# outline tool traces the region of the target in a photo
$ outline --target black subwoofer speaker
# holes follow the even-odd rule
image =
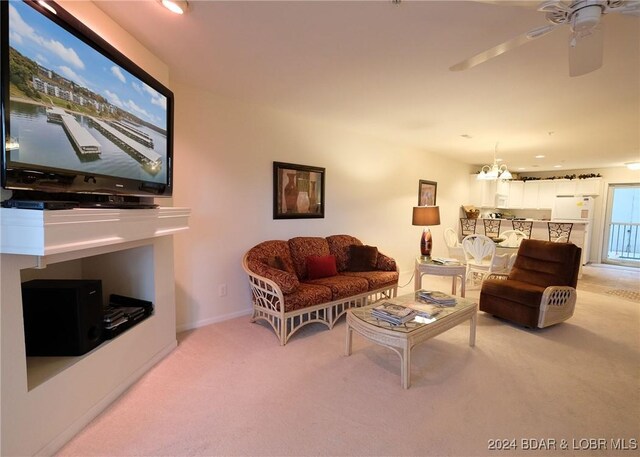
[[[84,354],[99,345],[102,341],[103,314],[102,285],[100,280],[32,280],[22,284],[23,309],[26,351],[27,356],[75,356]]]

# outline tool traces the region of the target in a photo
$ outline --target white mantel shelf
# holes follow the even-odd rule
[[[83,209],[55,210],[37,210],[6,208],[0,209],[0,253],[46,256],[68,252],[175,234],[188,228],[189,208],[161,207],[154,209]]]

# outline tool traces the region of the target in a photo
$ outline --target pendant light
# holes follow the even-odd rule
[[[484,165],[479,173],[477,177],[478,180],[495,180],[499,179],[504,180],[512,180],[513,178],[511,174],[508,169],[507,165],[503,163],[499,165],[496,159],[496,155],[498,147],[498,143],[496,143],[494,151],[494,159],[492,165]]]

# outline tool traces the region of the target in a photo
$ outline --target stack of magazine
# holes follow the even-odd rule
[[[436,257],[432,257],[431,259],[433,263],[435,263],[439,265],[460,265],[460,261],[454,258]]]
[[[412,320],[418,315],[417,311],[407,307],[387,302],[385,302],[371,309],[371,314],[374,318],[388,322],[394,325],[398,325],[403,324]]]
[[[417,293],[417,297],[429,303],[445,306],[454,306],[456,303],[456,299],[454,296],[438,291],[433,291],[421,290]]]

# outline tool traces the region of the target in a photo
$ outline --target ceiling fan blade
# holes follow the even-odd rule
[[[544,25],[546,26],[539,27],[519,36],[498,45],[469,58],[450,67],[450,71],[459,71],[466,70],[504,53],[536,39],[550,32],[555,29],[558,25]]]
[[[604,38],[602,24],[592,29],[590,33],[577,37],[575,32],[570,39],[569,52],[569,75],[572,77],[584,75],[600,68],[603,62],[603,46]]]
[[[569,5],[557,0],[548,0],[538,5],[538,11],[547,12],[555,11],[559,11],[570,12]]]
[[[529,8],[533,8],[537,6],[540,0],[479,0],[473,0],[479,3],[491,4],[501,6],[513,6]]]
[[[620,7],[616,8],[612,8],[608,11],[615,12],[627,15],[636,16],[640,16],[640,1],[629,1],[624,5]]]

